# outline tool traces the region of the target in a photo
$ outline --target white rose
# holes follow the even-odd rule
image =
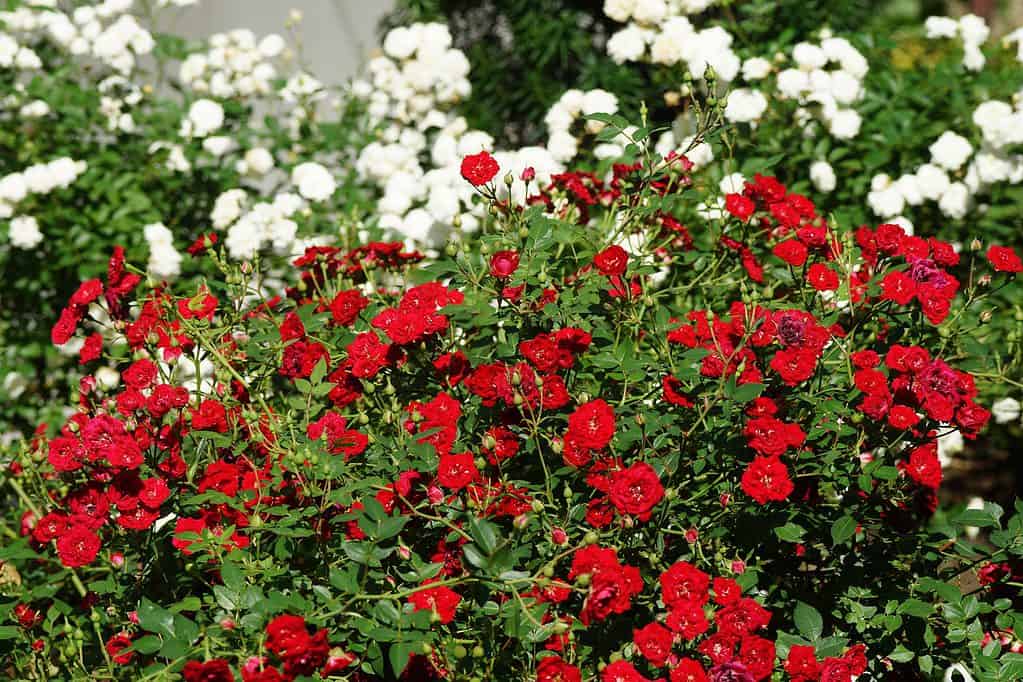
[[[306,162],[296,167],[292,172],[292,181],[298,188],[299,193],[307,199],[314,201],[324,201],[330,198],[335,191],[337,186],[333,177],[326,168],[316,162]]]
[[[245,153],[244,160],[248,171],[257,175],[264,175],[274,168],[274,160],[270,151],[262,147],[257,147],[249,150]]]
[[[1005,397],[995,402],[992,406],[991,411],[996,423],[1002,424],[1015,421],[1019,419],[1021,414],[1021,405],[1019,401],[1011,397]]]
[[[222,106],[217,102],[207,99],[200,99],[193,103],[189,109],[188,118],[191,136],[204,137],[220,129],[224,122],[224,111]]]
[[[954,38],[958,30],[958,23],[954,19],[947,17],[932,16],[927,18],[924,25],[926,36],[931,39],[942,38]]]
[[[862,120],[860,116],[855,110],[849,109],[840,109],[831,118],[828,124],[831,134],[840,139],[850,139],[855,137],[859,132]]]
[[[962,167],[973,151],[972,145],[963,137],[951,131],[945,131],[929,148],[933,162],[949,171],[955,171]]]
[[[811,181],[817,190],[821,192],[828,193],[832,192],[836,187],[837,183],[836,176],[832,167],[827,161],[821,160],[812,163],[809,172]]]
[[[626,62],[639,60],[644,54],[646,47],[646,36],[648,32],[631,23],[628,27],[613,34],[607,43],[607,52],[617,64],[621,64]]]
[[[40,230],[36,218],[29,216],[19,216],[11,219],[9,234],[11,245],[20,249],[31,249],[37,246],[43,239],[43,235]]]
[[[771,63],[766,59],[759,57],[754,57],[744,61],[742,65],[742,75],[745,81],[750,81],[761,80],[771,73]]]
[[[762,116],[768,105],[766,97],[760,91],[743,88],[739,88],[729,93],[724,113],[725,117],[731,122],[738,123],[747,123],[756,121]]]
[[[962,219],[967,214],[970,204],[971,195],[966,185],[961,182],[953,182],[939,200],[939,208],[945,216],[955,219]]]
[[[936,201],[946,192],[950,183],[949,177],[945,171],[937,166],[932,164],[925,164],[919,167],[916,173],[919,188],[922,195],[925,199]]]
[[[605,0],[603,7],[604,14],[613,20],[622,23],[628,21],[636,4],[636,0]]]

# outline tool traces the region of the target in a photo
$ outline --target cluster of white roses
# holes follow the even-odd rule
[[[12,247],[23,249],[31,249],[38,245],[44,238],[35,217],[22,215],[13,217],[16,205],[31,195],[45,195],[57,189],[67,188],[86,170],[87,164],[83,161],[76,161],[66,156],[47,163],[35,164],[20,172],[12,173],[0,178],[0,218],[10,218],[9,237]]]
[[[558,162],[567,162],[575,158],[583,134],[598,134],[605,124],[594,120],[587,120],[580,125],[576,125],[583,118],[595,113],[615,114],[618,110],[618,101],[616,95],[601,89],[585,91],[570,88],[550,108],[544,118],[548,134],[547,149]],[[617,144],[597,145],[594,151],[598,158],[607,158],[620,155],[622,150]]]
[[[144,226],[144,236],[149,248],[149,257],[147,269],[150,274],[158,279],[169,280],[175,279],[179,276],[182,256],[175,248],[173,242],[173,233],[162,223],[154,223]]]
[[[907,206],[917,206],[926,201],[936,201],[941,212],[949,218],[962,219],[968,214],[975,197],[992,185],[1000,183],[1018,184],[1023,182],[1023,155],[1009,152],[1008,147],[1023,144],[1023,100],[1018,100],[1015,108],[1003,101],[992,100],[984,102],[975,109],[972,118],[980,133],[981,146],[977,150],[967,138],[952,131],[946,131],[929,146],[931,161],[894,180],[884,173],[874,176],[867,200],[872,211],[882,219],[900,215]]]
[[[69,14],[61,11],[56,0],[33,0],[31,4],[6,12],[0,12],[0,23],[9,31],[26,39],[47,38],[74,56],[89,57],[122,74],[128,74],[135,68],[138,57],[152,53],[155,42],[150,32],[141,26],[132,14],[133,0],[105,0],[94,5],[82,5],[74,8]],[[18,58],[30,62],[22,68],[40,68],[43,64],[36,58],[34,66],[30,57],[19,49],[15,64],[22,65]],[[0,37],[0,61],[3,54],[4,39]]]
[[[927,37],[933,39],[961,39],[964,53],[963,60],[964,67],[972,71],[980,71],[986,63],[986,59],[981,49],[981,45],[987,40],[990,34],[990,29],[983,18],[973,14],[967,14],[957,20],[949,17],[931,16],[925,22],[925,32]]]
[[[362,180],[377,187],[381,194],[377,204],[379,226],[391,235],[404,239],[413,248],[437,249],[444,245],[454,224],[467,233],[477,230],[483,214],[483,205],[474,200],[475,192],[460,176],[461,159],[484,150],[494,153],[504,171],[520,173],[526,167],[534,168],[537,183],[548,183],[552,174],[565,170],[550,149],[533,147],[510,151],[495,151],[493,138],[485,132],[470,129],[465,119],[450,113],[451,108],[470,93],[469,64],[463,53],[451,47],[451,33],[444,24],[417,24],[393,29],[384,37],[384,54],[368,62],[366,78],[353,83],[352,93],[366,101],[371,118],[381,126],[380,137],[360,150],[355,167]],[[513,200],[524,201],[525,186],[518,182],[511,192]],[[565,127],[566,133],[579,112],[574,110]],[[602,96],[592,96],[594,107]],[[500,182],[501,193],[509,190]],[[572,137],[572,157],[576,141]]]
[[[293,218],[310,213],[308,202],[322,203],[331,198],[337,187],[335,179],[326,167],[316,162],[305,162],[295,167],[291,174],[291,182],[297,192],[279,192],[269,201],[253,201],[246,190],[238,188],[226,191],[217,198],[210,216],[214,228],[227,231],[225,245],[231,257],[237,259],[253,258],[263,246],[270,246],[276,254],[289,255],[302,249],[303,245],[297,238],[298,224]],[[256,161],[247,154],[246,164],[252,166]],[[262,164],[267,160],[262,159],[258,162]],[[267,173],[271,169],[264,166]]]
[[[370,116],[375,120],[392,122],[396,125],[420,124],[421,128],[435,127],[439,112],[447,110],[470,93],[471,87],[468,79],[469,63],[463,52],[452,47],[452,36],[447,26],[440,23],[415,23],[406,27],[397,27],[388,32],[383,43],[384,54],[374,58],[367,63],[366,77],[352,83],[353,93],[367,101]]]
[[[265,95],[272,91],[272,83],[278,72],[273,60],[285,51],[285,41],[280,35],[270,34],[259,40],[251,30],[239,29],[223,33],[216,33],[209,38],[209,48],[206,52],[190,54],[180,65],[178,76],[183,85],[195,92],[225,98],[238,96]]]
[[[141,88],[129,80],[119,75],[112,75],[99,83],[97,89],[101,95],[100,110],[106,117],[108,130],[116,132],[130,133],[135,131],[136,126],[134,118],[130,110],[142,101],[144,94]]]
[[[627,26],[611,36],[607,43],[607,52],[616,63],[646,61],[669,66],[684,64],[695,79],[706,77],[708,67],[712,68],[717,79],[724,82],[731,82],[739,72],[741,60],[732,49],[733,36],[721,26],[714,26],[697,30],[681,10],[682,6],[710,5],[709,2],[672,3],[668,12],[645,12],[650,3],[639,0],[633,3],[609,0],[604,5],[605,14],[617,21],[628,22]],[[622,7],[633,5],[631,12],[623,11]],[[668,6],[661,0],[657,0],[659,6]]]

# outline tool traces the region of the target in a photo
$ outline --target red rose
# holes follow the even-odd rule
[[[497,279],[506,279],[512,275],[517,269],[519,265],[520,259],[518,252],[511,250],[505,250],[494,253],[491,258],[490,263],[490,274]]]
[[[81,283],[77,290],[71,297],[69,301],[70,305],[87,305],[98,298],[102,294],[103,288],[101,281],[98,279],[92,279]]]
[[[87,338],[80,351],[79,358],[80,364],[86,364],[99,358],[102,352],[103,337],[101,332],[96,332]]]
[[[182,670],[182,676],[186,682],[234,682],[234,676],[229,665],[225,660],[219,659],[214,659],[204,663],[196,661],[189,661]]]
[[[537,666],[536,672],[537,682],[581,682],[581,673],[578,668],[569,664],[558,656],[549,656],[540,660]]]
[[[355,322],[360,312],[369,305],[369,300],[357,290],[346,290],[338,293],[332,301],[329,307],[332,315],[332,320],[335,325],[348,326]]]
[[[615,418],[613,410],[604,400],[597,399],[578,407],[569,418],[568,429],[568,438],[588,450],[601,450],[611,441],[615,432]]]
[[[915,410],[910,407],[903,405],[895,405],[890,408],[887,418],[889,425],[896,429],[905,430],[913,427],[921,420]]]
[[[725,205],[726,211],[734,217],[744,222],[748,220],[755,210],[755,203],[750,199],[740,194],[731,193],[726,195],[725,200]]]
[[[659,578],[662,594],[662,600],[669,608],[682,603],[689,602],[699,605],[705,604],[709,598],[710,577],[705,573],[687,562],[677,562],[666,570]]]
[[[770,363],[770,367],[776,372],[787,385],[794,386],[812,377],[817,369],[817,354],[813,349],[792,347],[780,350],[775,354]]]
[[[621,276],[625,274],[629,257],[627,252],[620,246],[616,245],[612,245],[597,254],[594,258],[594,264],[601,274],[608,276]]]
[[[462,177],[475,186],[480,186],[490,181],[496,176],[500,169],[499,165],[495,159],[487,151],[481,151],[479,154],[465,156],[460,167]]]
[[[1001,272],[1018,273],[1023,271],[1023,262],[1013,249],[1009,247],[997,246],[991,246],[987,252],[987,258],[992,265],[995,271]]]
[[[806,645],[791,645],[787,659],[784,664],[784,668],[793,682],[811,682],[817,680],[820,674],[820,668],[815,655],[815,647]]]
[[[440,484],[452,490],[460,490],[479,478],[479,473],[475,464],[474,457],[470,452],[458,454],[446,454],[441,456],[438,468],[437,479]]]
[[[674,669],[670,672],[670,682],[708,682],[708,678],[705,671],[700,663],[690,658],[682,658]]]
[[[650,680],[637,671],[635,667],[630,663],[623,660],[619,660],[608,665],[601,674],[601,682],[652,682]]]
[[[664,495],[664,489],[657,474],[652,467],[644,462],[637,462],[626,469],[618,471],[611,475],[610,497],[613,504],[620,514],[636,515],[645,520],[654,506],[660,502]]]
[[[808,255],[808,251],[805,245],[797,239],[790,239],[776,245],[772,250],[773,254],[785,262],[793,267],[802,267],[806,262]]]
[[[633,642],[641,654],[653,665],[657,667],[663,667],[672,653],[673,635],[668,629],[656,623],[650,623],[642,628],[633,631]]]
[[[771,457],[758,457],[745,470],[741,479],[741,488],[752,498],[762,505],[772,501],[783,501],[793,492],[794,486],[789,477],[788,469],[777,456]]]
[[[941,465],[937,455],[937,448],[935,444],[931,443],[926,445],[918,447],[911,451],[909,461],[902,464],[902,468],[911,479],[923,486],[935,490],[939,488],[942,477]]]
[[[775,652],[774,642],[758,636],[747,636],[742,639],[740,646],[739,659],[756,681],[765,680],[770,676],[774,666]]]
[[[916,283],[910,276],[903,272],[899,271],[888,272],[881,282],[882,295],[881,300],[890,300],[900,305],[905,305],[911,302],[917,293],[917,288]]]
[[[74,525],[57,537],[56,544],[57,553],[63,565],[72,568],[80,567],[91,563],[96,557],[101,546],[101,541],[97,534],[82,525]]]
[[[680,634],[685,640],[690,641],[694,640],[708,630],[710,625],[703,607],[695,601],[684,601],[674,604],[671,608],[666,619],[666,623],[671,630]]]
[[[414,607],[415,611],[428,610],[435,612],[443,624],[450,623],[454,618],[456,609],[461,600],[460,595],[446,586],[440,586],[417,591],[409,596],[409,601]]]
[[[839,279],[837,273],[823,264],[819,263],[815,263],[808,268],[807,276],[807,280],[813,288],[819,291],[836,291],[839,287]]]
[[[125,632],[121,632],[109,638],[104,646],[114,662],[120,665],[127,665],[132,659],[134,654],[130,651],[121,653],[132,645],[132,640],[131,635]]]

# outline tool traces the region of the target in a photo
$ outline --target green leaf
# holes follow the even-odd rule
[[[834,545],[842,544],[852,538],[856,531],[857,523],[851,516],[845,515],[839,519],[832,525],[831,534]]]
[[[468,522],[470,534],[475,542],[486,555],[491,555],[497,550],[497,539],[498,539],[496,526],[491,522],[475,517],[471,517]]]
[[[806,531],[803,527],[797,524],[789,522],[782,526],[775,528],[774,532],[779,539],[786,542],[796,543],[800,542]]]
[[[794,622],[800,634],[812,641],[819,639],[823,632],[823,620],[821,614],[813,607],[803,602],[799,601],[796,605],[794,612]]]
[[[137,610],[140,626],[147,631],[162,635],[168,638],[174,637],[174,614],[149,600],[143,597]]]
[[[420,649],[419,642],[407,642],[403,641],[394,643],[389,646],[388,657],[394,676],[397,677],[403,673],[409,662],[409,658],[412,653]]]

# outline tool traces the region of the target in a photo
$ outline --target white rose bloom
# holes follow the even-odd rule
[[[801,70],[810,71],[823,68],[827,63],[828,59],[823,49],[818,46],[807,42],[803,42],[798,44],[793,48],[792,57]]]
[[[292,172],[292,181],[298,188],[299,193],[307,199],[314,201],[324,201],[330,198],[335,191],[337,186],[333,177],[325,167],[315,162],[308,162],[298,165]]]
[[[223,229],[239,218],[242,212],[242,204],[247,200],[247,196],[244,190],[238,189],[231,189],[219,195],[215,202],[211,215],[211,220],[215,229]]]
[[[0,178],[0,200],[11,203],[17,203],[26,197],[28,193],[28,186],[22,173],[13,173]]]
[[[275,58],[283,52],[286,46],[284,39],[279,34],[267,34],[259,43],[257,49],[262,56],[269,59]]]
[[[36,194],[46,194],[53,190],[56,185],[56,180],[53,173],[46,164],[36,164],[28,168],[22,173],[29,192]]]
[[[769,60],[759,57],[754,57],[744,61],[742,65],[742,75],[744,80],[749,81],[761,80],[769,75],[772,68]]]
[[[626,62],[639,60],[644,54],[646,47],[646,36],[650,33],[631,23],[628,27],[613,34],[607,43],[607,52],[616,63],[621,64]]]
[[[849,105],[854,103],[859,100],[862,94],[862,86],[860,80],[856,78],[851,74],[843,70],[839,70],[831,73],[829,85],[829,92],[839,104]]]
[[[851,139],[858,135],[862,121],[861,117],[855,110],[849,109],[841,109],[834,114],[830,119],[828,123],[828,127],[831,134],[840,139]]]
[[[828,193],[832,192],[837,187],[837,181],[835,173],[832,167],[827,161],[821,160],[812,163],[809,172],[811,181],[817,190],[821,192]]]
[[[24,118],[40,118],[45,116],[51,111],[49,106],[44,100],[35,100],[22,106],[19,111],[19,115]]]
[[[804,93],[810,90],[810,85],[809,76],[806,72],[795,69],[787,69],[780,72],[777,77],[777,85],[779,92],[783,97],[791,99],[797,99]]]
[[[595,113],[616,113],[618,109],[618,101],[616,96],[609,92],[599,89],[595,89],[586,92],[583,97],[580,107],[582,115],[589,115]]]
[[[967,70],[975,72],[981,71],[984,67],[986,63],[986,58],[978,45],[971,43],[964,43],[963,47],[964,51],[963,64]]]
[[[917,181],[917,185],[923,198],[928,200],[937,201],[947,190],[950,183],[950,180],[946,172],[938,166],[931,164],[924,164],[918,168],[916,173]]]
[[[766,97],[760,91],[743,88],[739,88],[729,93],[724,113],[726,119],[734,123],[747,123],[756,121],[762,116],[768,105]]]
[[[4,391],[9,399],[15,400],[21,396],[30,385],[28,379],[23,375],[17,372],[11,371],[4,378],[2,386]]]
[[[613,20],[622,23],[628,21],[636,4],[636,0],[605,0],[603,7],[604,14]]]
[[[914,235],[914,226],[910,220],[904,216],[900,215],[893,218],[888,219],[888,222],[902,227],[906,234],[910,236]]]
[[[961,219],[965,217],[969,209],[971,197],[969,190],[966,185],[961,182],[953,182],[939,200],[939,208],[945,216],[955,219]]]
[[[962,167],[973,151],[972,145],[963,137],[951,131],[946,131],[928,148],[931,154],[932,162],[950,171],[955,171]]]
[[[883,218],[891,218],[902,213],[906,201],[895,184],[891,183],[890,179],[885,175],[878,175],[872,181],[872,191],[868,193],[867,200],[872,211],[877,215]]]
[[[932,39],[941,38],[954,38],[957,34],[959,26],[955,19],[947,17],[931,16],[926,19],[924,26],[927,37]]]
[[[43,239],[43,235],[40,230],[37,220],[33,217],[29,216],[19,216],[11,219],[9,232],[10,242],[13,247],[21,249],[31,249],[37,246]]]
[[[547,142],[547,149],[554,158],[560,162],[566,162],[574,158],[578,150],[578,143],[575,137],[568,132],[560,131],[555,131],[549,138]]]
[[[983,18],[973,14],[967,14],[960,18],[958,24],[958,30],[965,44],[969,44],[978,45],[986,41],[990,34],[990,29]]]
[[[741,173],[736,172],[725,176],[719,183],[719,189],[722,194],[736,193],[740,193],[743,191],[746,180]]]
[[[204,139],[202,145],[203,149],[216,157],[220,157],[229,152],[234,147],[234,142],[229,136],[214,136]]]
[[[665,0],[636,0],[635,5],[632,11],[632,17],[638,22],[648,24],[657,24],[666,18],[668,12],[668,8]]]
[[[220,129],[224,122],[224,111],[222,106],[217,102],[207,99],[200,99],[193,103],[190,107],[186,124],[182,126],[187,129],[187,135],[198,137],[204,137]]]
[[[120,373],[114,368],[105,366],[96,370],[94,377],[99,387],[105,390],[112,390],[118,387],[120,383]]]
[[[918,178],[912,174],[904,174],[896,180],[895,184],[907,204],[911,206],[917,206],[923,203],[924,198],[921,191]]]
[[[1019,401],[1011,397],[1005,397],[995,402],[992,406],[991,411],[996,423],[1002,424],[1019,420],[1021,415],[1021,405]]]
[[[248,150],[245,155],[244,159],[248,172],[258,175],[264,175],[274,168],[274,159],[270,151],[262,147],[258,147]]]
[[[1003,156],[986,151],[981,151],[976,156],[971,168],[975,168],[979,179],[982,183],[989,184],[1006,181],[1010,178],[1014,170],[1014,166],[1011,160]]]
[[[1013,110],[1012,106],[1005,102],[994,100],[990,100],[982,103],[975,108],[972,118],[975,125],[984,130],[995,127],[1000,121],[1013,115]]]

